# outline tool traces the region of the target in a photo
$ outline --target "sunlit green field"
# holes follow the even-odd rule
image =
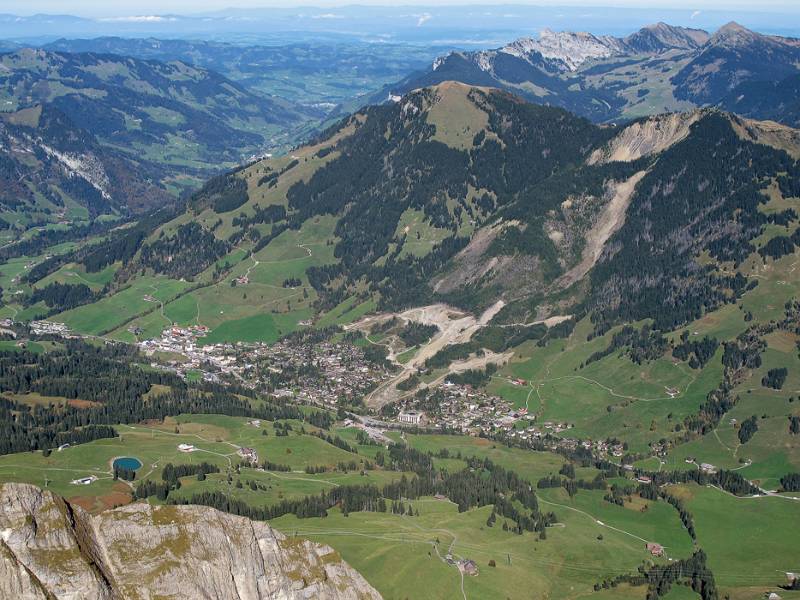
[[[699,544],[706,552],[717,583],[724,593],[731,593],[732,598],[759,598],[768,590],[776,591],[785,598],[797,598],[797,592],[787,594],[775,588],[786,582],[785,572],[797,572],[800,559],[800,542],[794,524],[800,522],[800,501],[777,497],[737,498],[716,489],[689,485],[685,486],[672,486],[673,493],[684,499],[689,510],[693,514]]]
[[[459,513],[456,506],[446,501],[425,498],[411,502],[421,516],[413,517],[371,513],[352,513],[345,518],[334,509],[327,518],[300,519],[285,515],[271,523],[289,535],[297,534],[332,545],[388,599],[415,598],[461,598],[461,578],[458,570],[440,559],[450,552],[456,558],[472,559],[479,565],[478,577],[464,576],[464,592],[468,598],[551,598],[578,598],[590,594],[594,583],[604,578],[633,571],[647,556],[643,542],[635,537],[598,524],[595,520],[573,510],[554,507],[560,522],[547,530],[547,539],[539,541],[533,533],[518,535],[502,530],[502,518],[492,528],[485,525],[492,508],[486,507]],[[661,537],[680,536],[680,523],[674,518],[659,520],[653,526]],[[643,591],[622,588],[616,598],[643,598]],[[495,560],[496,567],[489,567],[489,560]]]
[[[218,465],[223,471],[241,462],[236,453],[239,446],[253,447],[259,452],[259,460],[285,465],[301,474],[279,473],[277,477],[253,472],[249,477],[283,483],[276,488],[276,494],[282,490],[281,485],[288,485],[290,490],[314,489],[318,492],[329,484],[320,483],[308,487],[309,482],[321,481],[335,474],[306,475],[303,470],[309,465],[333,467],[340,462],[355,461],[360,467],[363,456],[344,451],[316,437],[299,433],[300,422],[295,422],[296,431],[285,437],[277,437],[271,423],[264,422],[260,429],[247,424],[247,419],[215,415],[187,415],[167,419],[160,425],[117,425],[118,438],[98,440],[59,451],[55,450],[47,458],[40,452],[16,454],[0,456],[0,481],[22,481],[48,488],[68,498],[75,496],[102,496],[109,493],[113,485],[111,465],[115,457],[130,456],[140,460],[144,466],[137,472],[137,480],[152,479],[159,481],[163,466],[168,463],[179,464],[206,462]],[[88,486],[73,485],[70,481],[93,475],[99,480]],[[199,450],[189,453],[180,452],[177,447],[180,443],[193,444]]]

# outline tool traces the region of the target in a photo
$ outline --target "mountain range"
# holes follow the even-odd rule
[[[522,38],[495,50],[451,53],[436,59],[427,71],[415,74],[371,97],[375,101],[385,101],[386,97],[396,97],[414,89],[450,80],[505,89],[539,103],[562,107],[598,122],[602,122],[723,103],[731,108],[729,97],[741,95],[737,88],[745,85],[792,86],[783,82],[798,74],[800,43],[797,39],[758,34],[735,23],[725,25],[712,35],[704,31],[660,23],[644,28],[624,38],[544,30],[538,38]],[[762,113],[751,104],[750,116],[757,118],[780,117],[780,111],[764,107]]]
[[[522,38],[495,50],[455,51],[435,59],[427,72],[417,72],[373,95],[360,96],[368,82],[378,86],[413,68],[436,48],[415,51],[404,45],[372,55],[368,46],[327,46],[313,43],[279,47],[244,46],[204,41],[108,38],[57,41],[38,49],[21,48],[0,55],[0,101],[4,110],[5,220],[21,226],[64,219],[64,200],[90,215],[143,210],[196,187],[204,178],[264,152],[285,149],[320,123],[357,109],[364,104],[399,98],[412,90],[452,80],[472,85],[501,88],[541,104],[560,107],[600,123],[676,110],[715,105],[750,118],[798,124],[797,89],[800,43],[796,40],[758,34],[731,23],[713,34],[659,23],[622,38],[545,30],[538,39]],[[105,173],[92,181],[44,148],[56,148],[68,136],[81,140],[88,154],[77,161],[97,165],[101,153]],[[51,163],[51,167],[29,175],[20,157],[35,146],[40,147],[39,164]],[[58,120],[70,134],[59,137],[54,127],[38,127],[38,106],[46,124]],[[75,181],[96,191],[87,195],[68,191]],[[327,82],[332,68],[340,74],[337,86]],[[102,190],[99,182],[129,182]],[[28,216],[20,216],[18,207],[31,206]],[[309,89],[308,80],[321,82]]]

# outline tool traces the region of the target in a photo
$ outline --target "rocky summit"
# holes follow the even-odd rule
[[[380,595],[330,547],[283,535],[265,524],[200,506],[153,506],[140,502],[94,516],[54,494],[31,485],[10,483],[0,486],[0,599],[60,599],[67,600],[179,598],[278,599],[362,600],[379,599]]]

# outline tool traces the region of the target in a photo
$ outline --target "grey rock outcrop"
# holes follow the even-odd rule
[[[8,483],[0,486],[0,599],[117,600],[163,598],[186,599],[373,600],[381,596],[330,547],[298,538],[289,538],[265,524],[200,506],[153,506],[140,502],[93,516],[52,493],[27,484]]]

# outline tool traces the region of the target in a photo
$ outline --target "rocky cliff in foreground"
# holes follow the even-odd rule
[[[331,548],[302,539],[286,537],[268,525],[200,506],[152,506],[140,502],[93,516],[53,494],[30,485],[13,483],[0,486],[0,598],[76,600],[154,598],[255,599],[315,599],[346,600],[377,599],[381,596]]]

